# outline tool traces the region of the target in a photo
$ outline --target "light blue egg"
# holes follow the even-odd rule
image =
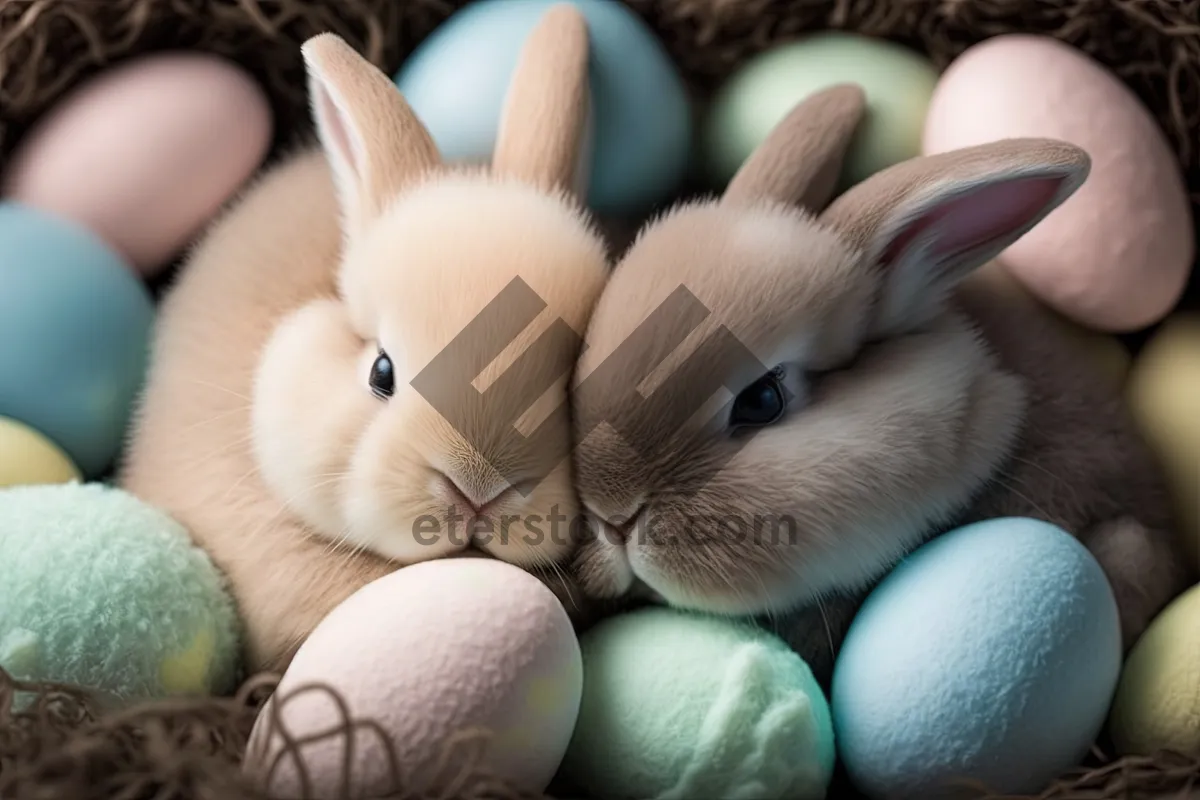
[[[678,191],[689,164],[691,143],[691,109],[684,84],[668,55],[649,27],[624,4],[615,0],[569,0],[583,12],[589,26],[591,109],[590,131],[591,160],[587,168],[589,205],[599,213],[636,214],[668,200]],[[446,160],[479,162],[490,159],[508,84],[524,42],[545,11],[558,0],[485,0],[468,5],[437,28],[411,55],[395,76],[398,87],[429,130]]]
[[[851,627],[837,661],[831,694],[836,741],[850,777],[871,798],[934,798],[950,796],[949,782],[959,778],[980,780],[998,794],[1039,792],[1057,775],[1081,762],[1104,723],[1119,676],[1122,650],[1115,597],[1101,567],[1081,543],[1056,526],[1029,518],[990,520],[954,530],[919,549],[888,575],[868,598]]]
[[[63,448],[89,479],[101,475],[114,461],[121,448],[133,405],[147,366],[148,343],[154,317],[152,298],[128,265],[92,233],[69,221],[17,203],[0,203],[0,413],[36,429]]]

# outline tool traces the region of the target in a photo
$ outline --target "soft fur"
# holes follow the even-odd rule
[[[1035,515],[1079,535],[1101,561],[1117,593],[1126,645],[1189,579],[1171,530],[1159,477],[1110,384],[1052,328],[1038,307],[971,274],[1035,225],[1086,180],[1087,154],[1063,142],[1013,139],[900,164],[847,191],[822,212],[863,101],[861,90],[843,85],[820,93],[794,110],[747,162],[722,199],[683,205],[648,225],[617,267],[593,314],[577,371],[576,466],[582,501],[598,525],[576,562],[583,588],[598,597],[640,597],[718,613],[756,616],[786,637],[823,676],[862,596],[887,569],[929,536],[967,520],[1006,515]],[[726,428],[734,396],[776,366],[790,400],[782,419],[749,435]],[[733,334],[726,350],[712,347],[723,327]],[[672,296],[672,313],[653,314]]]
[[[604,244],[570,191],[586,107],[587,36],[582,16],[570,6],[558,6],[533,31],[514,77],[491,173],[443,168],[432,140],[388,78],[333,35],[318,36],[303,46],[322,151],[298,155],[260,180],[197,247],[162,308],[150,377],[122,476],[124,486],[180,519],[229,577],[248,630],[247,658],[252,669],[281,669],[320,619],[356,589],[400,565],[465,552],[470,545],[527,568],[551,568],[572,549],[569,522],[577,513],[569,453],[566,385],[592,306],[609,272]],[[476,369],[434,404],[410,385],[416,375],[517,277],[545,304],[531,324],[507,308],[456,357]],[[372,392],[368,375],[381,350],[392,359],[395,389],[391,397]],[[459,410],[454,426],[442,415]]]

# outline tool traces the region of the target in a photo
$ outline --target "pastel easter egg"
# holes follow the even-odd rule
[[[346,721],[327,692],[304,690],[305,685],[321,684],[340,694],[350,719],[363,723],[354,733],[353,764],[345,764],[345,739],[337,736],[321,737],[300,748],[299,755],[312,781],[312,798],[343,798],[342,777],[346,766],[352,767],[351,797],[380,797],[399,790],[396,780],[405,780],[404,790],[445,790],[466,755],[480,752],[479,768],[532,792],[543,792],[558,768],[576,722],[582,690],[582,664],[579,646],[564,608],[546,585],[515,566],[489,558],[456,558],[417,563],[374,581],[334,609],[302,645],[254,728],[245,762],[248,773],[273,796],[295,796],[301,786],[297,763],[286,757],[274,774],[268,769],[282,748],[284,730],[300,737],[335,728]],[[385,736],[392,743],[400,778],[389,767]],[[452,759],[444,773],[436,769],[443,755]],[[472,786],[458,786],[460,792],[470,793]],[[382,735],[366,726],[376,724]]]
[[[1200,684],[1195,675],[1200,660],[1200,585],[1179,596],[1154,620],[1135,645],[1127,660],[1113,705],[1109,729],[1117,750],[1122,754],[1152,755],[1163,749],[1200,757]]]
[[[146,372],[154,309],[150,295],[124,261],[93,234],[64,218],[14,203],[2,203],[0,211],[0,343],[0,414],[34,428],[62,449],[88,479],[99,476],[112,465],[121,449],[134,402]]]
[[[691,110],[683,80],[654,32],[625,4],[608,0],[570,0],[587,19],[590,48],[590,112],[586,171],[589,205],[600,214],[637,214],[672,198],[688,169],[691,142]],[[446,160],[480,162],[490,160],[496,139],[503,104],[521,48],[544,12],[558,0],[482,0],[457,11],[419,45],[395,75],[397,85],[433,137]]]
[[[1196,563],[1200,566],[1200,409],[1200,313],[1190,312],[1171,316],[1144,346],[1133,365],[1127,389],[1128,402],[1141,430],[1156,453],[1168,479],[1178,519]]]
[[[0,666],[21,680],[63,682],[83,686],[114,706],[179,695],[200,696],[233,692],[238,681],[241,631],[236,607],[226,588],[224,576],[178,521],[128,493],[100,482],[10,487],[0,493]]]
[[[102,72],[66,96],[27,134],[13,156],[2,192],[15,200],[74,220],[95,232],[144,274],[151,275],[169,263],[251,176],[265,156],[272,137],[272,113],[263,90],[241,69],[222,59],[201,53],[172,53],[144,57]]]
[[[1091,171],[1084,185],[1040,224],[1004,251],[1001,259],[1026,286],[1044,302],[1080,324],[1108,332],[1129,332],[1162,320],[1182,294],[1195,253],[1193,222],[1185,185],[1172,148],[1143,104],[1123,82],[1085,54],[1053,38],[1022,34],[993,37],[965,51],[942,75],[930,105],[924,133],[923,152],[938,153],[1006,138],[1037,137],[1067,141],[1085,149],[1091,157]]]
[[[659,800],[709,797],[802,800],[822,800],[834,772],[835,747],[828,703],[807,664],[777,636],[748,624],[656,606],[607,618],[583,634],[584,694],[577,727],[563,764],[563,775],[596,797]]]
[[[704,123],[703,158],[707,175],[716,186],[723,187],[751,153],[795,105],[812,94],[839,83],[859,84],[866,96],[867,109],[855,133],[843,165],[842,186],[852,185],[887,167],[918,155],[925,116],[937,79],[937,70],[924,55],[890,41],[849,33],[833,31],[818,33],[775,47],[749,60],[724,83],[714,98]]]
[[[1122,648],[1116,601],[1102,568],[1080,542],[1058,527],[1029,518],[988,520],[951,531],[916,550],[876,587],[853,621],[834,669],[831,705],[839,750],[851,780],[871,798],[953,798],[962,781],[978,781],[997,794],[1022,794],[1040,791],[1053,777],[1081,762],[1105,721],[1121,668]]]
[[[80,480],[82,476],[63,450],[35,430],[15,420],[0,417],[0,488],[19,485],[57,484]]]

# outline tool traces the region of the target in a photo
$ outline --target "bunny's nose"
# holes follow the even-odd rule
[[[644,521],[643,517],[647,506],[643,504],[627,517],[616,517],[601,520],[602,533],[612,544],[623,547],[628,544],[631,538],[637,531],[639,524]]]
[[[451,477],[443,474],[441,479],[445,492],[453,502],[459,503],[476,514],[481,514],[490,508],[517,490],[506,482],[481,492],[464,481],[456,481]]]

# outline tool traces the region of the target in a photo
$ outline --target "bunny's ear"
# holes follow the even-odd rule
[[[861,88],[853,84],[838,84],[810,96],[794,107],[774,128],[743,164],[727,186],[721,202],[729,204],[751,204],[765,200],[800,206],[816,212],[824,207],[834,192],[847,150],[865,109],[865,95]]]
[[[377,216],[386,203],[416,176],[440,164],[437,146],[391,80],[338,36],[326,32],[309,39],[301,48],[308,76],[312,112],[317,131],[333,171],[348,234],[352,235]]]
[[[871,176],[836,199],[819,218],[865,254],[867,264],[880,271],[881,284],[874,332],[888,334],[919,322],[944,298],[947,291],[1030,230],[1082,186],[1090,170],[1090,159],[1084,150],[1061,141],[1038,139],[1010,139],[909,160]]]
[[[589,99],[588,72],[589,44],[586,20],[575,6],[563,3],[549,8],[526,40],[507,92],[492,161],[492,170],[499,175],[508,175],[548,190],[578,190],[576,172],[587,122]]]

